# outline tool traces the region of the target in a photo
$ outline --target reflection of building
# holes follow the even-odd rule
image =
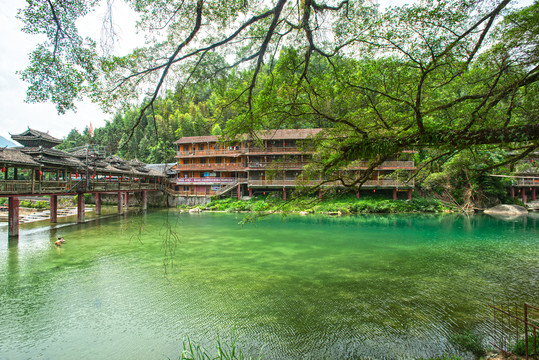
[[[194,197],[220,195],[230,192],[237,196],[279,190],[286,196],[286,190],[305,182],[302,177],[304,166],[312,162],[312,151],[308,151],[309,138],[319,133],[323,129],[289,129],[287,130],[271,130],[257,132],[256,137],[240,136],[241,140],[225,144],[220,142],[218,136],[206,136],[184,137],[176,141],[178,163],[175,168],[177,173],[175,193],[181,196]],[[382,164],[375,169],[371,178],[363,185],[363,189],[391,189],[395,199],[398,190],[407,190],[410,197],[414,182],[405,183],[403,174],[399,180],[396,170],[411,171],[415,169],[410,154],[406,153]],[[368,161],[358,161],[345,170],[349,173],[359,172],[368,168]],[[313,186],[323,179],[309,179],[308,184]],[[326,186],[337,186],[337,184],[329,184]]]

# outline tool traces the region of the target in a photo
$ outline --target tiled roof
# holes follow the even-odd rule
[[[22,144],[29,141],[38,141],[40,140],[48,143],[55,144],[59,144],[63,141],[52,136],[47,132],[47,133],[40,131],[34,129],[28,128],[29,129],[20,134],[11,135],[12,139],[17,141]]]
[[[24,153],[16,149],[10,148],[0,148],[0,163],[12,164],[23,165],[36,166],[40,166],[40,164],[34,160],[31,156]]]
[[[310,136],[314,136],[324,129],[319,128],[314,129],[287,129],[269,130],[257,131],[252,134],[243,134],[239,135],[239,138],[244,139],[279,140],[298,139],[304,139]],[[191,137],[183,137],[174,142],[177,144],[193,143],[216,142],[219,140],[219,136],[195,136]]]
[[[318,128],[313,129],[288,129],[268,130],[255,132],[254,136],[250,134],[244,136],[247,138],[256,138],[264,140],[276,140],[299,139],[304,139],[317,134],[324,129]]]
[[[192,136],[190,137],[183,137],[173,143],[179,144],[186,143],[196,143],[213,142],[217,142],[219,138],[218,136]]]

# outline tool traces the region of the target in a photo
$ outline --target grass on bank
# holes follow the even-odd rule
[[[382,213],[410,213],[419,212],[423,213],[427,212],[431,213],[442,212],[449,209],[439,201],[435,199],[431,199],[416,197],[411,200],[392,200],[380,197],[363,197],[358,199],[353,195],[345,195],[337,196],[327,199],[320,200],[315,197],[296,199],[290,201],[286,201],[271,195],[266,196],[258,196],[248,200],[238,200],[235,198],[213,199],[207,204],[198,207],[206,210],[234,212],[239,211],[264,212],[274,212],[278,211],[287,212],[304,212],[318,214],[359,214]]]

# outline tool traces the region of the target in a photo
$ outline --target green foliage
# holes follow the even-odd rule
[[[465,358],[454,355],[452,356],[447,355],[443,355],[441,356],[437,356],[439,357],[425,359],[423,358],[417,359],[420,360],[465,360],[463,359]]]
[[[470,331],[468,332],[453,334],[449,339],[452,344],[460,350],[464,351],[468,351],[478,357],[485,355],[485,349],[483,345],[483,337],[476,333]]]
[[[204,207],[209,210],[220,211],[244,211],[263,212],[268,211],[297,212],[304,211],[321,214],[331,214],[335,213],[348,214],[389,213],[434,212],[440,212],[445,209],[440,202],[434,199],[419,198],[415,198],[411,201],[399,200],[389,200],[377,197],[365,197],[358,199],[351,195],[327,198],[320,202],[317,198],[300,198],[289,201],[285,201],[280,198],[268,195],[264,197],[260,196],[254,198],[246,201],[237,200],[233,198],[217,199],[213,199]]]
[[[526,354],[526,346],[525,341],[526,340],[522,339],[512,345],[510,351],[515,354],[521,356],[525,356]],[[530,333],[528,338],[530,339],[529,342],[530,342],[528,346],[528,356],[532,356],[533,357],[535,355],[533,343],[533,337],[531,333]]]
[[[21,206],[19,207],[31,208],[44,209],[49,207],[49,202],[47,201],[42,200],[38,201],[28,200],[21,200],[19,204]]]
[[[6,198],[1,198],[0,196],[0,205],[3,205],[7,203],[8,201],[8,199]]]
[[[183,342],[183,350],[179,358],[181,360],[236,360],[251,359],[251,357],[246,357],[241,350],[237,348],[237,338],[233,338],[225,344],[218,335],[216,343],[216,352],[212,353],[199,344],[194,343],[189,337]]]

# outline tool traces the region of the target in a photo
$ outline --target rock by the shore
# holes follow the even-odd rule
[[[487,214],[492,215],[507,216],[524,215],[528,213],[528,211],[525,207],[517,205],[503,204],[501,204],[485,210],[484,213]]]
[[[189,213],[200,213],[201,211],[201,209],[199,208],[191,208],[190,210],[189,208]]]

